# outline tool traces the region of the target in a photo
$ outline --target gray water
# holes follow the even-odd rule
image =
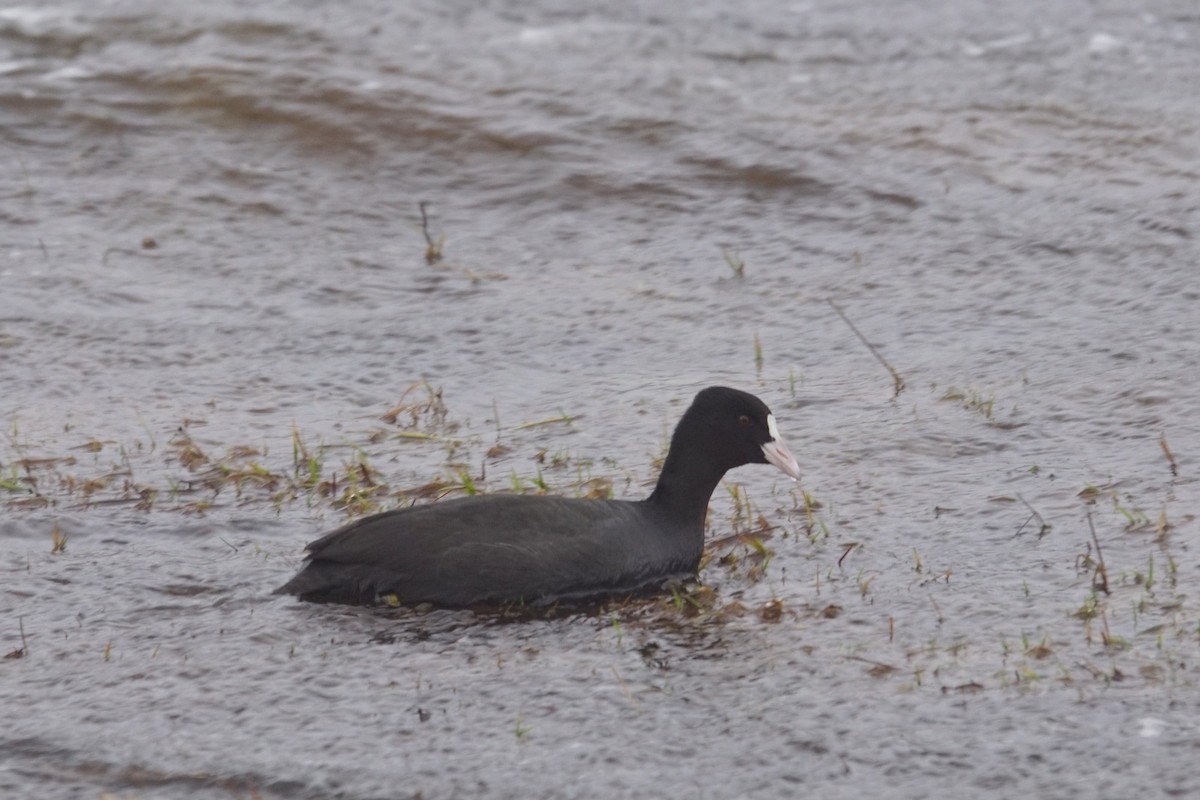
[[[1200,318],[1197,303],[1200,17],[1191,3],[690,3],[675,9],[609,2],[590,12],[559,3],[110,2],[10,5],[0,12],[0,649],[0,795],[16,797],[931,797],[1164,797],[1199,793],[1200,555],[1196,552]],[[301,565],[303,544],[355,513],[454,490],[453,486],[645,495],[673,424],[696,390],[718,382],[757,392],[773,409],[806,474],[798,488],[763,467],[734,471],[709,511],[712,557],[700,576],[711,605],[691,614],[667,598],[512,622],[466,612],[312,606],[269,594]],[[445,255],[428,264],[419,203]],[[904,390],[834,309],[831,300],[904,380]]]

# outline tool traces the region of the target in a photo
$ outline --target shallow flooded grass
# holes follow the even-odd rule
[[[271,696],[278,671],[323,688],[303,702],[306,714],[322,718],[351,703],[350,729],[382,707],[404,718],[381,723],[405,731],[405,747],[451,735],[507,743],[527,755],[557,753],[573,706],[613,715],[612,736],[650,725],[668,707],[673,718],[700,704],[704,720],[752,706],[745,719],[776,715],[787,732],[797,724],[792,704],[835,702],[855,706],[850,715],[909,731],[908,717],[924,708],[944,715],[999,703],[1001,719],[1034,718],[1047,706],[1065,719],[1098,703],[1169,704],[1196,691],[1200,620],[1193,594],[1197,564],[1187,538],[1196,520],[1176,498],[1190,489],[1184,453],[1152,436],[1143,475],[1067,467],[1023,427],[995,424],[1009,397],[985,414],[978,388],[948,398],[945,388],[913,381],[900,408],[838,411],[839,439],[801,429],[810,399],[801,397],[779,417],[807,473],[801,486],[748,469],[728,475],[710,502],[707,542],[698,579],[587,604],[515,605],[450,611],[421,607],[328,608],[268,594],[295,572],[306,543],[354,516],[487,491],[635,499],[647,495],[665,454],[671,419],[646,419],[641,461],[619,458],[585,438],[599,411],[565,406],[548,415],[471,423],[439,387],[421,381],[344,425],[316,426],[286,417],[248,437],[231,436],[241,422],[216,409],[146,424],[123,436],[107,430],[77,432],[59,421],[16,424],[0,444],[0,502],[18,544],[7,564],[14,613],[2,620],[0,647],[8,666],[69,657],[68,679],[105,684],[109,670],[126,676],[118,692],[136,698],[145,675],[159,676],[181,698],[246,689],[221,683],[244,670],[258,695]],[[894,392],[894,383],[879,369],[877,395]],[[259,716],[289,719],[275,699]],[[794,371],[773,390],[778,397],[797,385]],[[156,700],[183,714],[193,702]]]
[[[987,688],[1034,689],[1049,682],[1074,686],[1136,681],[1145,684],[1195,683],[1191,667],[1200,642],[1200,618],[1179,574],[1173,521],[1162,506],[1120,492],[1118,482],[1083,486],[1074,498],[1090,529],[1081,548],[1040,569],[1069,577],[1068,588],[1017,575],[1007,587],[977,585],[960,577],[980,571],[962,548],[908,545],[891,560],[879,556],[880,543],[853,535],[862,520],[826,504],[806,488],[775,482],[767,492],[727,479],[714,497],[699,580],[673,584],[656,593],[611,598],[594,604],[476,609],[477,623],[590,618],[622,647],[633,633],[643,647],[666,631],[684,638],[711,635],[730,625],[789,625],[804,638],[834,646],[850,667],[858,663],[872,680],[900,680],[896,688],[970,692]],[[160,449],[154,440],[87,439],[56,453],[15,434],[8,437],[1,465],[0,504],[12,511],[61,511],[75,515],[121,506],[149,515],[195,518],[235,509],[242,517],[300,512],[349,518],[397,507],[486,492],[547,493],[596,498],[645,496],[659,464],[632,465],[547,447],[555,429],[580,419],[566,410],[553,417],[500,426],[490,433],[471,432],[453,419],[438,388],[417,383],[359,430],[332,443],[292,422],[274,438],[286,446],[206,439],[207,419],[181,418]],[[1014,551],[1036,549],[1060,533],[1033,504],[1017,493],[990,498],[996,507],[1016,507],[1009,538]],[[381,465],[403,447],[419,447],[432,470],[414,482],[402,480]],[[299,533],[289,542],[262,543],[261,553],[289,551],[277,578],[282,583],[313,535]],[[46,531],[45,552],[58,557],[68,553],[72,535],[55,522]],[[996,606],[1016,609],[1013,623],[979,627],[969,619]],[[932,389],[928,402],[951,399],[980,411],[967,393],[951,397]],[[424,611],[399,609],[418,627]],[[1177,463],[1164,443],[1162,450],[1174,473]],[[1098,520],[1120,540],[1097,533]],[[935,509],[934,521],[955,511]],[[23,638],[10,652],[27,652]]]

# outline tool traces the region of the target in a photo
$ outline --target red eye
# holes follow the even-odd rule
[[[738,424],[743,427],[748,427],[751,423],[749,416],[743,414],[739,416],[738,420]]]

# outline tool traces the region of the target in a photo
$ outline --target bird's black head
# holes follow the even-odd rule
[[[754,395],[728,387],[713,386],[699,392],[681,421],[672,440],[672,451],[679,447],[683,453],[710,459],[723,470],[751,463],[771,463],[796,481],[800,478],[799,467],[780,435],[773,415],[768,407]]]

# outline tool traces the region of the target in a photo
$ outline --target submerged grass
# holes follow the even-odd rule
[[[893,681],[902,689],[968,693],[991,689],[1041,691],[1052,685],[1158,684],[1196,682],[1187,669],[1200,645],[1200,622],[1180,570],[1176,527],[1192,522],[1191,517],[1168,518],[1165,499],[1115,489],[1121,482],[1111,478],[1067,498],[1085,512],[1074,526],[1037,497],[1038,508],[1016,495],[1014,548],[1036,548],[1082,529],[1079,551],[1058,567],[1075,581],[1046,612],[1054,621],[966,637],[953,633],[971,571],[952,564],[931,544],[899,547],[891,568],[880,560],[885,546],[845,525],[825,498],[780,480],[770,492],[727,481],[713,499],[700,577],[647,595],[618,596],[590,606],[510,607],[489,610],[487,618],[498,622],[569,615],[593,620],[618,649],[644,649],[672,631],[684,640],[720,638],[725,625],[761,625],[793,630],[799,642],[813,626],[827,626],[813,641],[840,640],[846,649],[833,656],[861,666],[869,679]],[[455,496],[500,492],[588,497],[644,496],[666,450],[639,469],[625,469],[611,460],[544,446],[558,431],[581,417],[564,410],[551,418],[502,427],[483,435],[468,433],[449,414],[441,389],[418,381],[361,431],[331,443],[293,421],[273,445],[212,441],[202,420],[182,419],[167,437],[146,428],[152,446],[85,435],[50,453],[30,442],[15,421],[0,456],[0,506],[18,510],[123,507],[149,512],[202,515],[230,507],[334,509],[345,518]],[[385,460],[409,445],[438,463],[436,469],[419,480],[398,480]],[[1045,584],[1029,574],[1010,583],[1013,605],[1024,608],[1045,603]],[[46,546],[57,557],[78,557],[76,543],[55,527]],[[668,670],[665,644],[651,660]]]

